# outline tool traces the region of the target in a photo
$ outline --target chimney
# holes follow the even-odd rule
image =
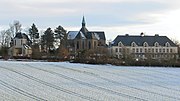
[[[145,34],[142,32],[141,31],[140,36],[144,36]]]
[[[129,34],[125,34],[125,36],[129,36]]]

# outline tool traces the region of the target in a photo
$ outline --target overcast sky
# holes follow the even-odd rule
[[[127,34],[134,35],[139,35],[142,31],[147,35],[155,35],[153,34],[165,35],[169,37],[180,41],[180,0],[0,0],[0,30],[8,27],[9,23],[13,23],[14,20],[19,20],[21,24],[22,24],[24,28],[28,27],[35,23],[39,29],[45,29],[50,26],[53,29],[59,25],[62,25],[66,30],[71,31],[75,31],[80,29],[81,27],[82,16],[84,15],[85,17],[88,30],[97,31],[95,30],[101,31],[105,31],[107,39],[113,40],[117,35],[123,35]]]

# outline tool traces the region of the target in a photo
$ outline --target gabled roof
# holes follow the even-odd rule
[[[88,31],[88,30],[85,25],[86,25],[85,21],[85,17],[83,15],[82,24],[82,29],[81,27],[80,31],[69,31],[68,34],[68,39],[71,40],[76,39],[74,38],[79,39],[83,38],[86,39],[84,38],[89,39],[93,39],[102,40],[106,40],[105,35],[106,34],[102,31]]]
[[[17,32],[14,38],[15,39],[26,39],[27,41],[28,46],[29,45],[33,43],[32,42],[29,38],[25,33],[18,32],[18,34]],[[12,40],[11,39],[11,41],[12,41]]]
[[[17,33],[16,34],[14,38],[21,39],[28,39],[26,40],[30,41],[29,37],[24,33],[19,32]]]
[[[126,46],[131,46],[131,43],[134,42],[139,46],[143,46],[144,42],[147,42],[149,46],[154,46],[155,43],[158,42],[160,46],[166,46],[164,45],[168,42],[171,46],[176,46],[168,37],[164,36],[154,35],[156,36],[135,36],[123,35],[119,35],[119,37],[118,35],[112,43],[112,46],[117,46],[119,42],[123,42],[121,43]]]
[[[79,32],[76,36],[75,39],[86,39],[85,35],[80,31]]]
[[[70,40],[74,39],[75,39],[75,38],[79,32],[80,31],[69,31],[68,34],[68,39],[72,39]]]
[[[96,33],[98,35],[99,39],[106,40],[105,33],[102,31],[91,31],[89,32]]]
[[[86,27],[82,27],[80,30],[82,33],[87,34],[88,31]]]
[[[98,40],[99,38],[96,33],[92,32],[88,32],[86,37],[88,38],[86,39],[94,39]]]
[[[92,38],[94,39],[94,38],[99,40],[99,39],[106,40],[106,38],[105,38],[105,33],[103,31],[91,31],[89,32],[89,31],[87,31],[86,35],[83,34],[83,32],[80,31],[70,31],[68,32],[68,39],[74,40],[73,39],[75,39],[76,37],[78,38],[79,37],[80,38],[80,36],[77,37],[77,36],[81,32],[81,36],[84,37],[88,39],[89,38],[89,39],[92,39]],[[92,32],[94,35],[92,35]],[[82,34],[83,34],[83,35]]]

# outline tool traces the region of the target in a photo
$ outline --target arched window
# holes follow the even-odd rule
[[[98,47],[96,45],[96,41],[94,41],[94,48]]]
[[[91,42],[89,40],[89,46],[88,44],[90,50],[91,48]]]
[[[85,46],[84,41],[84,39],[82,42],[82,49],[84,49],[84,44]]]
[[[79,41],[77,41],[77,49],[79,49]]]
[[[146,42],[144,42],[143,46],[146,47],[148,47],[148,43]]]
[[[159,43],[157,42],[155,42],[154,46],[157,47],[159,46]]]
[[[136,47],[136,43],[134,42],[132,42],[131,46],[134,47]]]

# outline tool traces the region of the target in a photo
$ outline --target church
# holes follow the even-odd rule
[[[84,16],[83,17],[82,22],[82,26],[80,30],[78,31],[69,31],[68,34],[69,50],[70,52],[77,53],[79,51],[94,49],[98,48],[99,47],[105,47],[106,45],[106,39],[104,31],[90,31],[86,28],[86,24]]]

